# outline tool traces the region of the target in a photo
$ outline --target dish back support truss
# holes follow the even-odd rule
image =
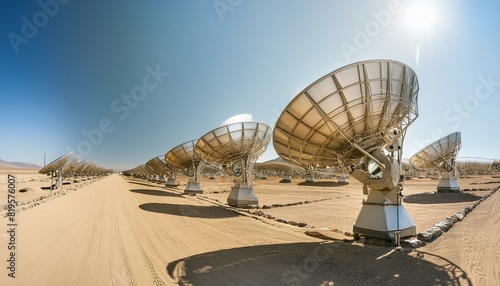
[[[165,161],[168,167],[176,171],[181,172],[190,178],[185,190],[183,191],[187,194],[194,194],[203,193],[203,191],[200,183],[201,181],[201,174],[206,164],[201,159],[195,151],[195,146],[198,140],[191,140],[177,146],[171,149],[165,156]]]
[[[461,147],[461,132],[455,132],[443,137],[428,145],[419,151],[410,158],[410,163],[414,166],[419,169],[436,171],[441,174],[441,179],[437,187],[438,192],[455,192],[461,190],[457,180],[458,176],[458,169],[456,165],[456,158]]]
[[[252,174],[254,165],[256,161],[265,151],[271,139],[272,130],[267,124],[251,121],[235,122],[230,118],[224,122],[233,122],[221,126],[207,133],[200,138],[196,145],[196,152],[203,160],[211,164],[219,165],[230,174],[242,178],[233,186],[228,198],[228,204],[243,207],[258,205],[258,201],[252,187]],[[240,120],[252,119],[251,115],[231,117]]]
[[[352,64],[334,71],[322,77],[299,93],[282,112],[274,128],[273,139],[274,148],[281,158],[308,169],[339,165],[347,172],[364,184],[364,192],[368,196],[354,225],[354,233],[377,237],[394,239],[398,236],[409,236],[415,234],[415,225],[402,205],[400,197],[402,186],[400,179],[402,152],[402,143],[407,129],[418,116],[417,100],[419,87],[416,75],[412,69],[401,63],[389,60],[371,60]]]

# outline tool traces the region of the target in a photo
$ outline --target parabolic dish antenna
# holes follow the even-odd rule
[[[146,179],[148,178],[150,174],[150,170],[147,168],[145,164],[137,166],[133,170],[137,177],[144,179]]]
[[[41,174],[50,175],[51,177],[51,189],[56,188],[62,188],[63,184],[63,169],[67,163],[68,164],[71,161],[72,157],[72,152],[70,152],[56,159],[39,170],[40,175]],[[52,184],[52,180],[55,176],[56,181],[55,185]]]
[[[89,166],[92,162],[88,160],[81,162],[79,162],[78,167],[77,165],[73,171],[75,176],[79,177],[83,176],[85,171]],[[80,180],[81,179],[78,178],[74,179],[74,182],[80,182]]]
[[[172,170],[172,169],[168,167],[165,160],[164,161],[164,156],[158,156],[149,160],[146,164],[148,166],[152,169],[154,170],[154,171],[159,177],[158,179],[160,183],[166,183],[166,186],[176,186],[178,185],[175,180],[175,174]],[[167,181],[166,176],[170,174],[173,176],[170,176]]]
[[[402,152],[402,143],[407,128],[417,117],[418,80],[414,71],[404,64],[390,60],[372,60],[352,64],[334,71],[322,77],[299,93],[288,105],[277,120],[273,135],[273,144],[276,151],[281,158],[309,170],[331,166],[339,166],[364,184],[364,192],[368,196],[354,224],[353,231],[356,235],[362,234],[368,236],[394,239],[414,235],[416,230],[414,223],[401,203],[400,164]]]
[[[159,182],[159,178],[161,175],[160,171],[153,166],[154,165],[149,164],[147,164],[151,162],[148,161],[145,165],[148,170],[149,174],[148,175],[148,181],[155,182]]]
[[[73,176],[75,172],[76,169],[80,163],[80,156],[77,157],[67,162],[63,168],[62,172],[64,175],[65,176]]]
[[[242,179],[233,186],[227,200],[228,204],[233,206],[244,207],[258,205],[258,201],[253,190],[251,180],[253,168],[256,161],[265,151],[270,141],[272,132],[271,128],[265,124],[252,121],[239,121],[239,120],[252,119],[252,116],[245,115],[232,117],[224,122],[232,122],[234,123],[225,124],[203,135],[198,141],[196,145],[196,152],[204,161],[222,166],[229,173]],[[231,120],[238,117],[238,121]]]
[[[135,178],[147,179],[149,172],[149,170],[144,170],[146,169],[145,165],[140,165],[128,170],[123,171],[124,174],[129,174],[133,176]]]
[[[191,140],[175,147],[165,154],[165,158],[166,164],[172,169],[181,172],[190,178],[185,190],[183,192],[187,194],[191,194],[204,193],[200,184],[201,177],[201,173],[203,169],[207,164],[201,160],[195,151],[195,146],[198,140]]]
[[[456,166],[458,170],[462,173],[469,174],[477,174],[484,173],[490,171],[493,163],[494,163],[494,159],[487,158],[473,157],[456,157]]]
[[[77,171],[80,164],[80,161],[81,157],[79,156],[76,158],[72,159],[72,161],[69,161],[63,168],[62,173],[64,178],[69,178],[71,183],[73,183],[75,182],[74,177],[75,176],[77,175]]]
[[[149,160],[146,164],[147,165],[153,168],[157,173],[162,174],[167,174],[171,172],[171,171],[167,166],[165,162],[161,160],[159,155],[158,157],[155,157]],[[165,156],[160,156],[163,157]]]
[[[60,170],[71,160],[72,156],[72,152],[70,152],[56,159],[45,166],[39,170],[39,173],[48,175],[59,170]]]
[[[428,145],[419,151],[410,158],[410,163],[414,166],[419,169],[438,171],[439,173],[443,173],[440,181],[437,187],[437,192],[455,192],[461,190],[457,180],[458,175],[456,165],[456,158],[461,147],[461,132],[454,132]]]
[[[91,179],[92,175],[93,177],[94,171],[97,167],[97,163],[93,161],[89,164],[89,165],[85,170],[85,176],[87,176],[87,179]]]

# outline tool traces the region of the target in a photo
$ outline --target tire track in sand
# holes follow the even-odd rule
[[[500,269],[499,265],[500,251],[500,215],[494,215],[500,213],[500,198],[497,192],[491,197],[476,208],[468,218],[474,220],[472,225],[475,226],[465,231],[464,237],[466,245],[464,255],[464,261],[466,268],[472,270],[477,281],[475,282],[479,285],[487,285],[488,281],[495,281],[500,282]]]
[[[146,252],[142,246],[138,238],[136,231],[133,229],[131,229],[138,248],[140,252],[144,262],[149,271],[150,276],[153,280],[154,285],[166,285],[164,281],[161,279],[156,271],[154,266]],[[127,221],[131,221],[129,214],[126,211],[125,214]],[[152,244],[150,240],[148,238],[148,241],[150,245]]]
[[[114,224],[114,230],[118,245],[121,257],[122,257],[122,261],[124,264],[126,273],[130,284],[128,285],[138,285],[134,274],[132,269],[131,264],[125,249],[120,233],[118,229],[118,224],[116,216],[115,215]]]
[[[118,243],[118,246],[122,260],[124,264],[126,273],[127,276],[129,281],[129,285],[138,285],[137,282],[136,278],[133,272],[130,260],[128,256],[122,239],[121,238],[121,233],[119,228],[118,215],[117,211],[116,204],[115,205],[113,224],[113,228],[116,239]],[[123,197],[119,196],[121,200],[120,202],[122,207],[124,203]]]

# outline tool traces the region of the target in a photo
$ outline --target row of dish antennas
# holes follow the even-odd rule
[[[73,152],[69,152],[46,165],[37,172],[49,176],[50,176],[51,182],[50,189],[62,189],[65,181],[72,184],[108,175],[113,173],[113,170],[102,166],[91,160],[81,161],[81,156],[74,157]]]
[[[460,188],[458,181],[458,170],[456,160],[458,153],[461,148],[461,132],[454,132],[437,140],[426,146],[416,153],[410,158],[409,163],[417,169],[416,173],[418,174],[422,171],[435,174],[440,178],[437,188],[437,192],[458,192]]]
[[[440,179],[444,172],[450,172],[454,167],[458,172],[458,177],[462,178],[466,178],[472,175],[494,175],[500,172],[500,160],[488,158],[474,157],[458,157],[454,160],[451,160],[451,164],[443,164],[443,170],[437,169],[419,169],[414,166],[407,160],[403,162],[403,168],[406,179],[419,178],[423,178]]]
[[[354,234],[393,239],[415,235],[416,226],[401,203],[402,180],[401,169],[403,139],[407,129],[418,116],[417,102],[418,80],[413,70],[404,64],[390,60],[374,60],[355,63],[338,69],[322,77],[304,89],[285,107],[272,130],[267,125],[253,121],[249,115],[240,115],[225,121],[222,125],[199,138],[182,144],[167,152],[162,163],[174,172],[182,172],[191,178],[184,192],[189,193],[201,192],[199,181],[201,171],[206,164],[217,166],[240,178],[232,188],[227,200],[228,204],[240,207],[259,205],[252,188],[251,175],[256,160],[265,150],[272,137],[274,149],[283,160],[311,171],[328,167],[337,167],[364,184],[363,191],[367,196],[353,227]]]
[[[411,166],[405,165],[407,171],[406,175],[409,177],[429,177],[440,180],[437,187],[437,192],[457,192],[461,190],[458,182],[458,177],[466,177],[470,175],[496,174],[499,170],[494,163],[499,160],[473,157],[457,157],[461,147],[461,132],[454,132],[435,141],[425,147],[410,158],[409,162]]]
[[[470,175],[491,175],[500,172],[500,160],[493,159],[489,158],[471,157],[457,157],[456,162],[456,166],[459,172],[460,177],[466,177]]]
[[[207,169],[211,169],[211,176],[214,177],[216,173],[224,172],[237,178],[227,199],[229,205],[244,207],[258,205],[258,201],[252,187],[253,168],[257,159],[264,153],[271,139],[272,131],[270,127],[263,123],[254,121],[251,114],[239,114],[226,120],[218,127],[208,132],[199,138],[185,142],[169,150],[165,155],[152,158],[145,164],[123,172],[126,175],[132,175],[153,180],[161,183],[165,183],[167,187],[175,187],[179,185],[176,179],[176,174],[181,173],[189,177],[184,193],[189,194],[198,194],[203,193],[201,182],[202,172]]]

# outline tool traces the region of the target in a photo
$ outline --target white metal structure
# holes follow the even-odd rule
[[[410,159],[410,163],[414,166],[419,169],[438,171],[441,175],[441,179],[437,187],[437,192],[455,192],[461,190],[457,180],[458,174],[458,170],[456,167],[456,158],[461,146],[461,132],[454,132],[428,145],[414,155]]]
[[[401,169],[402,143],[406,130],[417,117],[418,80],[413,70],[404,64],[390,60],[372,60],[352,64],[338,69],[322,77],[299,93],[284,110],[278,119],[273,134],[273,142],[275,150],[281,158],[309,170],[319,168],[338,166],[364,184],[363,190],[367,197],[352,229],[356,236],[363,235],[397,240],[400,237],[415,235],[416,229],[413,221],[401,203],[402,182],[400,178]]]
[[[456,157],[456,164],[457,170],[465,175],[474,174],[478,174],[485,173],[491,170],[491,168],[495,160],[490,158],[470,157]]]
[[[190,194],[196,194],[203,193],[203,191],[200,183],[201,179],[201,173],[206,164],[207,163],[203,162],[195,151],[195,146],[198,140],[191,140],[175,147],[165,154],[165,161],[167,165],[172,169],[183,173],[190,178],[183,193]]]
[[[196,145],[196,153],[206,162],[220,165],[224,169],[230,174],[241,178],[233,187],[227,199],[229,205],[241,207],[246,207],[258,205],[258,200],[253,190],[251,180],[253,168],[256,161],[265,151],[271,139],[271,128],[265,124],[252,121],[239,121],[253,118],[249,115],[244,116],[235,116],[223,122],[227,123],[207,133],[201,137]],[[231,120],[235,118],[239,120]]]
[[[149,160],[146,164],[146,166],[150,168],[158,177],[158,182],[161,183],[165,183],[167,187],[171,187],[180,185],[176,182],[175,177],[175,171],[168,167],[165,160],[164,161],[164,156],[158,156]],[[165,176],[170,175],[168,179]]]
[[[39,170],[39,173],[51,176],[51,189],[57,188],[61,188],[63,184],[63,170],[66,165],[67,164],[71,161],[72,157],[72,152],[70,152],[56,159]],[[52,185],[52,181],[54,177],[57,183],[53,184]]]
[[[148,179],[151,173],[151,172],[150,168],[147,168],[145,164],[144,164],[134,167],[135,168],[128,170],[122,172],[124,173],[128,173],[135,177],[136,178],[144,179]]]

